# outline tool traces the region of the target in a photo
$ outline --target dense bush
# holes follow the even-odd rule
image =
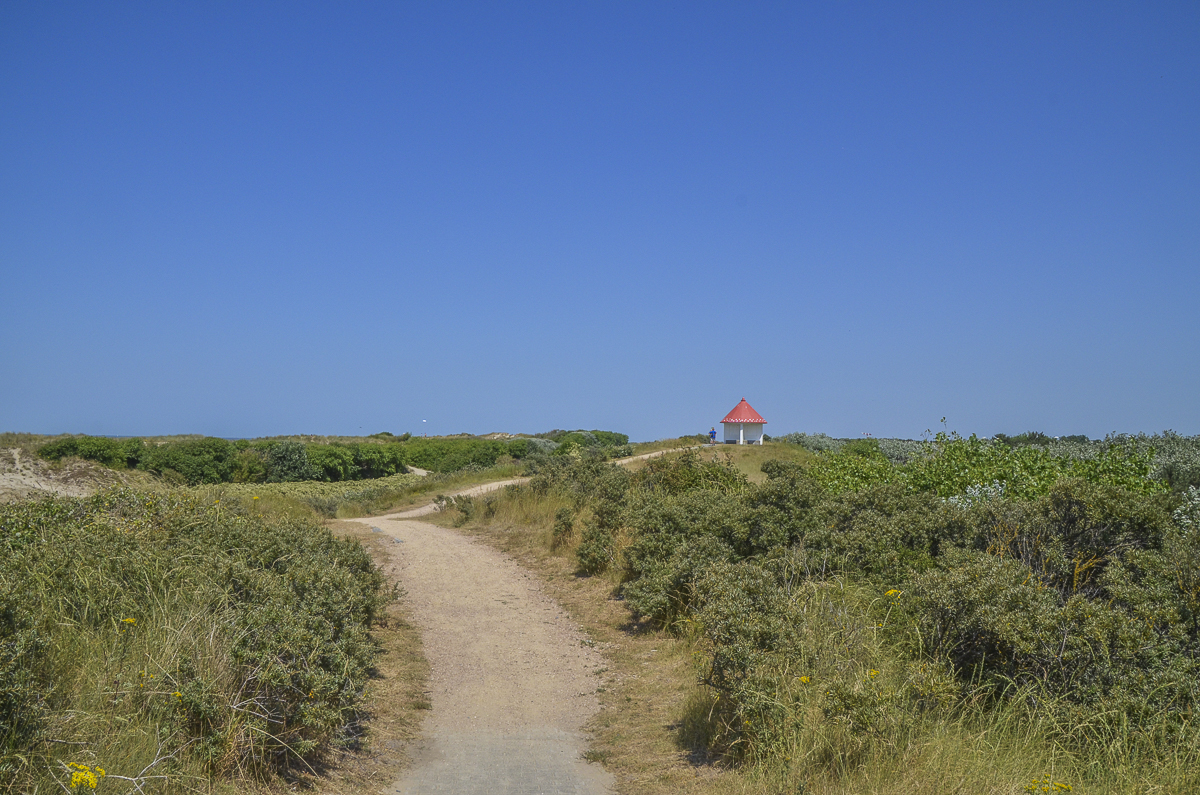
[[[835,493],[854,491],[885,483],[899,483],[912,490],[931,492],[943,497],[966,495],[971,488],[998,485],[1008,497],[1032,499],[1047,493],[1060,478],[1075,477],[1147,493],[1162,491],[1170,487],[1164,480],[1154,478],[1154,449],[1136,440],[1116,438],[1090,450],[1087,457],[1060,456],[1046,447],[1029,445],[1016,447],[972,436],[967,438],[939,433],[934,440],[926,444],[922,453],[903,464],[894,464],[873,447],[858,440],[835,453],[820,454],[810,473],[829,491]]]
[[[813,452],[837,452],[850,443],[860,445],[864,442],[874,447],[890,461],[894,463],[905,463],[909,460],[922,454],[926,448],[926,444],[920,441],[904,439],[886,438],[852,439],[834,438],[824,434],[789,433],[774,440],[798,445]]]
[[[103,437],[76,436],[58,439],[40,447],[38,454],[51,461],[75,456],[118,468],[138,468],[164,477],[171,482],[190,485],[237,482],[241,483],[322,480],[333,482],[381,478],[407,472],[407,465],[443,474],[470,468],[487,469],[504,460],[529,460],[551,455],[611,458],[630,454],[626,435],[603,431],[552,432],[560,441],[541,438],[502,440],[465,438],[418,438],[375,434],[380,442],[305,443],[295,440],[228,441],[217,437],[146,444],[140,439],[115,440]]]
[[[328,477],[328,470],[313,463],[307,447],[300,442],[292,441],[284,441],[266,448],[264,457],[261,450],[244,450],[243,456],[265,458],[261,468],[262,480],[276,483],[323,479],[327,480],[340,479]],[[254,482],[247,478],[244,482]]]
[[[193,485],[203,483],[220,483],[232,481],[239,451],[231,441],[215,438],[175,442],[162,445],[149,445],[144,448],[138,466],[147,471],[164,476],[173,481]]]
[[[386,444],[368,443],[306,444],[295,440],[250,442],[245,440],[233,442],[217,438],[171,441],[160,444],[146,444],[140,439],[117,440],[83,436],[56,440],[40,448],[38,454],[52,461],[71,456],[93,460],[108,466],[138,468],[159,475],[172,482],[190,485],[222,483],[285,482],[309,480],[343,481],[385,477],[405,472],[406,447],[398,442]]]
[[[1031,431],[1014,436],[999,434],[986,441],[1016,451],[1032,447],[1050,457],[1082,461],[1104,456],[1113,448],[1138,450],[1144,453],[1154,450],[1151,477],[1168,483],[1173,489],[1181,492],[1191,486],[1200,486],[1200,436],[1186,437],[1169,430],[1155,435],[1114,435],[1102,440],[1092,440],[1082,435],[1051,437],[1041,432]],[[879,451],[893,464],[903,464],[927,456],[942,443],[936,439],[930,442],[885,438],[869,440],[878,444]],[[777,439],[802,446],[813,452],[839,452],[846,446],[865,441],[860,439],[836,439],[823,434],[790,433]]]
[[[406,472],[405,461],[408,454],[403,444],[360,444],[331,445],[311,444],[304,446],[308,459],[315,473],[315,478],[288,478],[293,480],[308,479],[318,479],[332,482],[378,478]]]
[[[434,472],[453,472],[470,466],[487,467],[494,466],[502,455],[509,454],[509,443],[497,440],[479,439],[441,439],[415,438],[404,444],[407,464]]]
[[[142,440],[135,438],[121,440],[104,437],[74,436],[57,439],[39,448],[38,452],[44,459],[57,461],[69,457],[75,457],[96,461],[111,467],[124,468],[136,467],[141,457],[144,447]]]
[[[573,440],[577,441],[586,440],[584,446],[597,445],[606,447],[621,446],[629,444],[629,435],[610,431],[594,430],[589,431],[583,430],[568,431],[556,429],[549,432],[536,434],[534,438],[549,440],[560,444]]]
[[[382,577],[359,544],[336,539],[318,525],[271,519],[220,502],[205,504],[181,494],[145,494],[120,489],[79,500],[57,499],[0,506],[0,764],[19,791],[54,790],[60,762],[90,761],[122,776],[143,776],[139,791],[175,792],[189,773],[280,768],[311,757],[347,736],[357,718],[375,648],[367,633],[370,621],[387,600]]]
[[[663,626],[684,627],[705,639],[705,682],[718,697],[708,707],[713,750],[735,757],[759,758],[790,753],[821,736],[830,759],[851,759],[859,751],[883,752],[927,714],[950,719],[974,710],[1020,710],[1050,731],[1052,741],[1099,768],[1124,764],[1151,776],[1158,759],[1200,786],[1200,728],[1194,718],[1200,699],[1200,490],[1173,493],[1157,473],[1149,444],[1119,437],[1091,446],[1088,456],[1056,456],[1051,445],[1013,444],[940,435],[904,464],[893,463],[872,440],[857,440],[821,454],[810,468],[778,461],[765,463],[766,483],[751,485],[727,463],[708,461],[693,453],[657,459],[630,476],[599,460],[568,461],[540,469],[528,487],[539,493],[559,493],[595,517],[575,554],[584,573],[619,565],[622,595],[635,614]],[[629,540],[622,550],[613,545],[618,535]]]

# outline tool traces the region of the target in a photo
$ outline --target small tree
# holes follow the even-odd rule
[[[318,478],[318,473],[309,460],[306,448],[302,443],[295,441],[284,441],[272,447],[267,456],[269,473],[268,482],[284,482],[308,480],[314,480]]]

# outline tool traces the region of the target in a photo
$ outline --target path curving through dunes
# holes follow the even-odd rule
[[[539,580],[504,554],[454,531],[416,520],[437,508],[427,506],[387,516],[355,520],[387,535],[400,545],[398,580],[407,593],[406,604],[423,637],[424,649],[431,666],[430,697],[432,708],[412,749],[414,765],[385,792],[407,795],[450,793],[457,795],[601,795],[612,790],[611,776],[601,767],[582,760],[586,742],[581,727],[600,707],[595,695],[603,662],[563,611],[541,588]],[[469,489],[462,494],[478,495],[519,481],[506,481]]]

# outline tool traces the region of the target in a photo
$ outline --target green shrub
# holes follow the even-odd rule
[[[47,691],[49,684],[47,672],[39,668],[38,662],[46,652],[46,641],[34,625],[27,594],[13,592],[13,582],[0,582],[0,649],[0,761],[8,759],[41,740],[45,722],[46,704],[43,696]]]
[[[134,776],[149,766],[167,778],[141,781],[145,792],[176,792],[199,766],[213,773],[277,769],[320,753],[349,732],[362,706],[362,692],[376,651],[366,629],[390,596],[366,552],[356,543],[339,540],[317,524],[269,519],[226,502],[202,502],[182,494],[112,490],[88,499],[56,499],[0,505],[0,695],[4,708],[0,764],[21,769],[18,791],[54,790],[59,761],[100,758],[111,773]]]
[[[399,444],[377,444],[352,443],[328,445],[310,444],[304,446],[318,479],[329,481],[341,481],[380,478],[407,472],[404,446]]]
[[[694,450],[688,450],[676,456],[662,456],[649,460],[646,466],[635,474],[633,482],[637,487],[665,495],[682,493],[693,490],[708,489],[729,493],[737,492],[747,487],[749,481],[736,467],[728,456],[706,459]]]
[[[629,435],[609,431],[593,430],[589,431],[581,430],[569,431],[558,429],[548,432],[535,434],[534,438],[560,443],[570,440],[579,441],[586,440],[581,446],[597,445],[607,447],[629,445]]]
[[[261,451],[238,446],[238,451],[232,469],[232,481],[236,483],[258,483],[266,481],[269,472],[267,459]]]
[[[267,454],[268,482],[276,483],[319,479],[321,471],[310,462],[306,446],[300,442],[284,441],[271,446]]]
[[[550,456],[531,463],[531,492],[569,499],[560,526],[586,508],[593,516],[577,552],[582,573],[599,573],[621,561],[621,593],[633,615],[699,638],[704,664],[703,733],[711,752],[728,758],[759,761],[803,758],[805,774],[854,770],[868,759],[903,758],[915,733],[1009,731],[1004,725],[1091,766],[1101,780],[1114,768],[1129,781],[1153,781],[1161,762],[1181,781],[1196,783],[1200,725],[1194,719],[1200,694],[1200,490],[1170,492],[1147,442],[1134,438],[1017,444],[941,435],[902,462],[884,452],[884,440],[848,440],[807,467],[773,460],[762,465],[767,481],[752,485],[725,462],[706,462],[695,454],[662,457],[630,475],[592,456]],[[618,558],[613,547],[617,534],[630,541]]]
[[[580,543],[576,550],[580,570],[587,574],[597,574],[607,570],[612,563],[615,551],[614,546],[614,539],[611,530],[593,524],[585,526]]]
[[[856,439],[846,442],[842,447],[840,452],[851,455],[856,455],[868,458],[875,458],[883,455],[881,451],[879,440],[874,438],[864,438],[862,439]]]
[[[38,455],[45,459],[57,461],[67,457],[76,457],[97,462],[111,467],[122,468],[133,468],[137,466],[143,454],[145,445],[141,439],[133,438],[120,440],[105,437],[83,436],[75,436],[55,440],[39,448]]]
[[[882,484],[871,488],[840,494],[813,507],[797,538],[801,541],[812,558],[819,558],[826,570],[850,573],[890,587],[912,574],[923,571],[932,566],[944,547],[966,544],[971,532],[968,521],[961,511],[928,493],[914,493],[897,484]]]
[[[487,468],[495,465],[502,455],[508,454],[508,444],[497,440],[471,439],[436,439],[414,438],[402,445],[407,464],[430,471],[446,473],[460,470],[472,466]]]
[[[239,451],[233,443],[223,439],[209,437],[201,439],[167,443],[159,446],[147,446],[139,463],[139,468],[192,485],[204,483],[222,483],[231,481]]]
[[[643,534],[626,553],[632,558],[629,567],[633,579],[622,588],[622,595],[635,615],[651,619],[660,626],[669,626],[686,615],[695,606],[697,582],[710,571],[715,564],[731,562],[736,557],[731,547],[721,539],[708,535],[699,535],[688,538],[677,546],[657,551],[665,557],[654,557],[652,551],[656,545],[652,543]]]
[[[822,454],[807,472],[827,491],[836,494],[852,492],[873,486],[897,482],[904,480],[904,471],[879,454],[867,455],[840,452],[835,454]]]
[[[568,544],[574,535],[574,510],[565,507],[559,509],[556,513],[552,531],[552,548],[557,549]]]

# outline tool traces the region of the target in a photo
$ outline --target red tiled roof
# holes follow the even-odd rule
[[[743,397],[739,403],[721,422],[724,423],[757,423],[766,424],[766,420],[752,408]]]

